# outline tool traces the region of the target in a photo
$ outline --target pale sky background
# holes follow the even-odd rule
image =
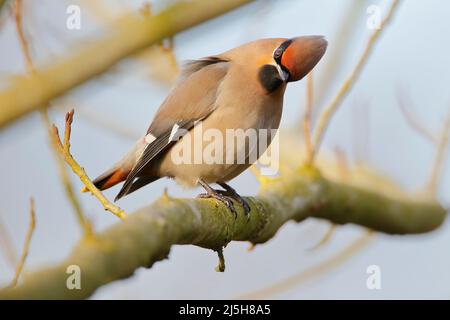
[[[450,58],[448,40],[450,36],[450,2],[443,0],[404,0],[392,24],[382,37],[361,77],[333,121],[325,139],[324,149],[342,148],[351,159],[361,158],[409,190],[418,190],[427,179],[435,149],[407,125],[397,105],[396,95],[402,87],[414,103],[411,107],[425,126],[438,133],[450,108]],[[334,255],[363,233],[363,229],[352,225],[340,226],[330,242],[318,251],[308,251],[327,231],[328,223],[310,219],[301,224],[289,223],[269,242],[248,253],[248,243],[232,242],[225,250],[227,269],[225,273],[214,272],[217,259],[215,252],[192,246],[174,246],[169,259],[155,264],[152,269],[139,269],[132,278],[101,287],[92,299],[231,298],[264,287],[314,266]],[[330,49],[317,69],[318,76],[329,63],[337,63],[339,68],[324,102],[328,102],[359,56],[371,31],[366,26],[366,8],[373,3],[384,9],[388,1],[364,0],[285,0],[281,1],[260,1],[183,33],[175,37],[175,54],[178,62],[221,52],[245,42],[263,37],[286,37],[314,34],[326,35]],[[9,231],[16,250],[20,252],[28,225],[28,200],[31,195],[36,199],[37,227],[31,246],[27,270],[64,259],[80,236],[80,231],[61,186],[39,114],[33,114],[0,132],[0,219]],[[312,278],[272,298],[301,299],[361,298],[365,299],[396,298],[450,298],[450,227],[448,223],[431,234],[416,236],[391,236],[378,234],[366,248],[343,264],[316,278]],[[125,61],[109,73],[73,91],[58,102],[63,108],[51,111],[51,116],[61,126],[65,108],[75,107],[76,117],[72,140],[72,153],[93,178],[122,156],[133,144],[132,140],[93,124],[81,113],[85,110],[119,124],[131,132],[144,133],[155,111],[169,90],[169,86],[150,78],[150,66],[136,61]],[[103,34],[101,23],[86,1],[52,0],[24,1],[27,32],[32,38],[33,53],[37,64],[50,62]],[[8,82],[7,77],[24,72],[24,64],[13,25],[9,19],[0,29],[0,88]],[[200,190],[183,190],[172,181],[160,180],[120,202],[120,206],[130,212],[152,202],[167,188],[173,196],[195,196]],[[286,94],[282,127],[287,128],[298,123],[304,103],[305,82],[290,84]],[[99,231],[116,222],[115,217],[105,212],[94,199],[86,195],[79,195],[86,213]],[[77,3],[82,9],[82,29],[74,32],[66,29],[66,6]],[[257,192],[257,183],[251,173],[246,172],[230,183],[242,194],[249,195]],[[366,268],[373,263],[381,267],[382,290],[366,289]],[[111,15],[123,13],[126,7],[139,8],[143,1],[93,1],[108,4]],[[446,205],[450,202],[450,170],[444,170],[438,198]],[[340,23],[356,3],[356,18],[348,34],[338,32]],[[13,277],[13,271],[0,255],[0,283],[5,284]],[[351,41],[343,56],[337,57],[332,49],[350,36]],[[77,190],[81,188],[80,181],[72,177]],[[105,193],[112,199],[118,188]],[[368,122],[358,116],[368,111]]]

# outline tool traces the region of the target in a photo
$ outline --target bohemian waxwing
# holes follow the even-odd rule
[[[225,183],[234,178],[250,166],[256,159],[249,156],[256,148],[246,139],[235,147],[229,148],[223,146],[214,151],[219,158],[235,161],[185,161],[181,163],[173,160],[179,158],[180,154],[187,155],[195,150],[197,142],[202,153],[210,142],[194,133],[200,123],[203,133],[209,132],[220,133],[225,137],[228,130],[243,130],[268,131],[278,129],[282,112],[284,94],[287,83],[300,80],[310,72],[323,56],[327,47],[327,42],[322,36],[307,36],[289,39],[279,38],[257,40],[238,47],[221,54],[192,61],[186,64],[176,84],[160,107],[145,136],[140,139],[129,153],[112,168],[94,180],[94,184],[102,190],[112,187],[120,182],[125,181],[115,200],[120,198],[162,177],[169,177],[188,187],[200,185],[208,192],[199,196],[214,198],[225,204],[232,212],[236,213],[231,199],[235,199],[243,206],[246,213],[250,211],[249,204]],[[259,145],[258,156],[262,154],[270,143],[273,136],[267,136],[266,146]],[[221,185],[225,190],[216,190],[209,186],[212,182]],[[247,162],[235,162],[240,151]],[[179,148],[189,144],[194,146],[185,149]]]

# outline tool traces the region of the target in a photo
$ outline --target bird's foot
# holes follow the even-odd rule
[[[206,193],[198,195],[198,198],[213,198],[219,201],[225,205],[228,209],[230,212],[234,214],[235,218],[237,218],[237,212],[234,206],[233,202],[232,197],[227,196],[222,194],[216,190],[214,189],[205,182],[203,180],[199,180],[199,184],[206,190]]]
[[[232,198],[222,194],[216,190],[213,190],[216,192],[204,193],[200,194],[196,197],[199,198],[206,199],[211,198],[215,199],[221,202],[222,203],[234,214],[235,218],[237,218],[237,212],[235,208],[233,203]]]
[[[242,206],[247,217],[249,217],[250,212],[251,208],[247,201],[236,192],[232,187],[225,183],[219,183],[220,187],[221,186],[226,190],[219,190],[218,192],[223,195],[227,196],[236,200]]]

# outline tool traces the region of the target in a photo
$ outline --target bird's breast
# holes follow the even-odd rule
[[[174,145],[162,160],[159,174],[175,177],[181,183],[188,186],[195,185],[199,177],[210,183],[220,181],[227,181],[238,175],[256,161],[266,150],[274,138],[280,123],[282,111],[284,87],[279,92],[269,95],[258,87],[244,81],[233,82],[227,77],[218,90],[215,110],[205,119],[200,122]]]

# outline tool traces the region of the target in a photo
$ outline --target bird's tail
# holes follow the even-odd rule
[[[94,180],[93,181],[94,185],[100,190],[104,190],[110,188],[115,185],[123,181],[125,181],[130,171],[129,170],[125,170],[122,168],[114,167],[112,168],[101,175]]]
[[[96,187],[100,190],[104,190],[112,187],[121,182],[125,181],[133,168],[139,157],[142,153],[144,149],[147,145],[143,139],[140,139],[132,149],[126,154],[124,158],[111,168],[96,178],[93,182]],[[140,177],[134,182],[132,186],[129,191],[123,194],[119,194],[116,200],[160,178],[158,177]],[[88,191],[86,188],[81,191],[86,192]]]

